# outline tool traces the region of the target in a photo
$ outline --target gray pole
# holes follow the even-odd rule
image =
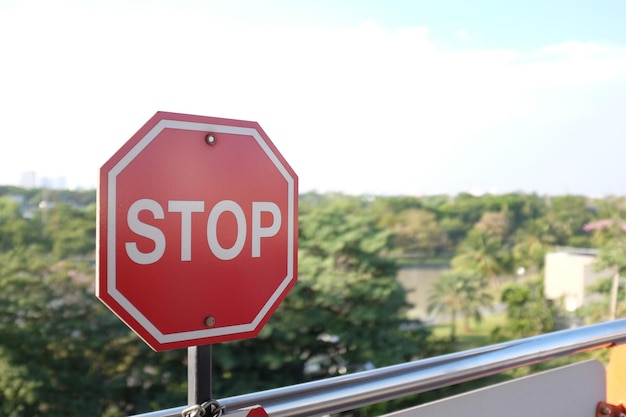
[[[202,346],[194,346],[188,348],[188,405],[200,405],[204,402],[212,399],[212,380],[211,376],[212,368],[212,349],[211,345],[206,345]]]

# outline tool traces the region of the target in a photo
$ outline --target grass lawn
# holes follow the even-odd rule
[[[505,312],[485,316],[480,323],[472,321],[469,331],[465,331],[463,319],[457,322],[457,340],[454,347],[454,351],[462,351],[490,345],[497,343],[491,340],[490,336],[493,329],[499,326],[506,326],[507,317]],[[611,350],[606,349],[599,349],[570,355],[550,360],[531,366],[522,367],[516,370],[509,371],[510,375],[522,376],[532,371],[537,371],[549,369],[588,359],[597,359],[606,364]],[[433,336],[439,339],[448,339],[450,335],[450,324],[439,324],[431,327]]]
[[[474,321],[470,321],[470,326],[469,330],[464,329],[465,324],[463,319],[457,321],[457,337],[456,350],[460,351],[493,344],[490,338],[491,333],[493,329],[499,326],[504,326],[506,323],[506,312],[496,314],[492,314],[484,317],[479,324]],[[450,324],[441,324],[432,326],[433,336],[444,339],[450,337]]]

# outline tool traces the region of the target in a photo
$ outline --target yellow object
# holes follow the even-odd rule
[[[607,402],[613,404],[626,404],[626,345],[622,345],[612,348],[607,369]]]

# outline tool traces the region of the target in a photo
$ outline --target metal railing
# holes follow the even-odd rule
[[[488,376],[519,367],[529,365],[580,352],[626,343],[626,318],[604,323],[546,334],[397,365],[286,387],[226,398],[218,400],[227,412],[254,405],[262,405],[271,417],[299,417],[323,415],[349,410]],[[178,417],[186,406],[137,415],[137,417]]]

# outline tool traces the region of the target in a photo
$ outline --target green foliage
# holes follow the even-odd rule
[[[178,356],[178,369],[175,375],[167,365],[168,355],[157,357],[96,299],[90,289],[94,272],[87,266],[64,261],[57,261],[34,248],[13,250],[0,255],[0,332],[3,336],[0,348],[0,416],[38,415],[55,416],[80,415],[101,415],[116,416],[150,410],[152,406],[166,399],[172,400],[172,393],[177,393],[177,403],[184,399],[184,391],[168,382],[179,380],[184,373],[182,361]]]
[[[0,197],[17,196],[23,200],[27,208],[37,207],[41,201],[47,201],[57,203],[65,203],[71,206],[78,207],[85,207],[96,203],[96,193],[91,189],[76,191],[78,190],[62,190],[42,188],[24,188],[12,186],[0,186]]]
[[[37,242],[40,237],[41,232],[35,222],[30,221],[22,216],[20,204],[18,201],[10,199],[6,197],[0,197],[0,251],[16,247],[28,245]]]
[[[464,270],[474,270],[489,278],[494,286],[497,286],[498,276],[511,271],[512,263],[511,253],[498,237],[480,231],[475,229],[470,232],[465,239],[459,246],[456,256],[452,259],[451,264],[455,269]]]
[[[449,257],[456,270],[442,277],[431,299],[431,310],[451,314],[457,319],[480,319],[481,308],[491,304],[485,281],[509,273],[517,266],[542,268],[544,253],[555,245],[585,245],[601,242],[581,228],[587,222],[624,213],[623,201],[599,202],[576,196],[546,198],[525,194],[410,197],[352,197],[339,194],[308,193],[300,196],[299,281],[257,338],[214,346],[214,392],[216,397],[241,394],[356,371],[373,365],[378,367],[450,351],[456,344],[435,339],[420,322],[405,319],[405,291],[396,280],[396,255],[422,259]],[[99,415],[114,417],[183,404],[186,397],[186,350],[153,353],[93,296],[93,253],[95,245],[95,193],[0,186],[0,416],[33,415]],[[507,322],[494,333],[496,340],[529,336],[554,329],[558,309],[544,299],[540,281],[506,286],[502,299],[507,305]],[[603,248],[602,260],[620,266],[625,247]],[[378,408],[390,412],[395,406],[391,403]]]
[[[605,279],[600,279],[586,289],[590,292],[602,296],[599,300],[587,304],[584,308],[577,312],[586,322],[592,323],[608,319],[623,317],[626,312],[624,289],[619,283],[620,278],[626,274],[626,235],[622,228],[623,220],[615,219],[611,225],[595,234],[596,240],[601,236],[602,245],[596,257],[595,268],[597,272],[606,274]]]
[[[473,229],[483,234],[503,242],[507,239],[510,229],[510,222],[508,213],[505,211],[488,211],[483,214],[478,222],[474,225]]]
[[[465,318],[465,322],[466,330],[469,330],[469,320],[472,318],[477,321],[481,320],[481,308],[491,306],[493,301],[491,295],[486,291],[487,283],[487,278],[479,272],[475,270],[467,269],[462,270],[454,269],[441,274],[434,284],[429,298],[428,313],[441,313],[450,315],[451,327],[450,340],[455,342],[456,334],[456,321],[459,314]]]
[[[594,284],[587,287],[587,291],[591,294],[599,296],[596,300],[590,302],[576,310],[575,314],[583,323],[590,324],[608,320],[611,310],[610,303],[613,281],[613,277],[607,277],[598,279]],[[623,302],[616,304],[616,317],[623,317],[626,310]],[[625,291],[623,286],[618,286],[618,300],[625,300]]]
[[[596,270],[600,271],[611,268],[617,268],[618,273],[623,276],[626,275],[626,234],[624,233],[607,241],[600,249],[597,256]]]
[[[425,351],[427,331],[419,326],[412,330],[402,330],[407,323],[402,314],[406,306],[404,290],[395,279],[395,263],[382,255],[389,250],[391,234],[377,226],[377,218],[367,211],[367,204],[359,199],[344,198],[303,207],[300,217],[299,258],[299,280],[258,338],[216,346],[214,350],[217,379],[215,389],[217,394],[226,395],[276,387],[358,370],[371,365],[382,366],[398,363],[423,355]]]
[[[39,209],[30,218],[24,217],[25,204],[7,197],[0,197],[0,251],[7,251],[12,249],[36,244],[53,252],[59,260],[72,256],[85,255],[93,252],[95,247],[96,213],[95,203],[83,208],[75,208],[64,202]]]
[[[417,254],[422,256],[431,257],[440,252],[446,244],[447,238],[445,232],[438,223],[435,213],[427,210],[417,209],[407,209],[398,215],[396,224],[392,226],[391,230],[395,232],[394,247],[401,248],[401,252],[405,254]]]
[[[539,269],[543,268],[546,254],[557,240],[551,232],[549,224],[542,220],[532,220],[526,223],[526,227],[518,229],[513,236],[513,256],[516,266],[521,266],[526,268],[530,268],[534,267]]]
[[[50,238],[52,246],[52,252],[57,258],[61,259],[73,256],[86,254],[94,251],[95,246],[96,224],[96,208],[94,204],[84,209],[75,209],[66,204],[58,204],[50,214],[45,224],[45,230]]]
[[[555,231],[558,245],[567,245],[577,247],[587,247],[591,245],[590,237],[584,230],[584,225],[591,221],[595,218],[594,212],[587,198],[580,196],[559,196],[552,199],[550,211],[547,217]]]
[[[507,324],[495,329],[492,336],[495,341],[509,340],[527,337],[549,332],[554,330],[559,316],[559,308],[544,297],[543,277],[510,284],[503,289],[501,300],[507,307]]]

